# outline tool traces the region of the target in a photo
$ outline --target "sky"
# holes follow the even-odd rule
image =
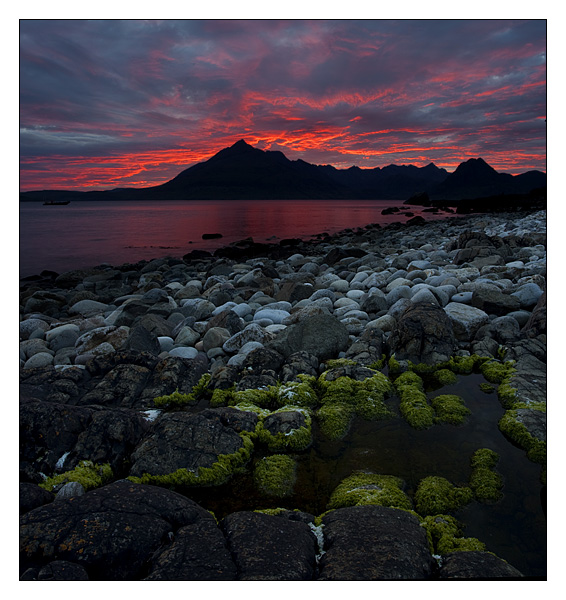
[[[19,21],[19,100],[20,190],[52,189],[86,190],[157,185],[169,180],[184,169],[243,139],[262,150],[280,150],[290,159],[345,168],[355,165],[366,169],[394,164],[435,165],[451,171],[468,158],[481,157],[499,171],[515,174],[534,169],[546,171],[546,21],[542,20],[171,20],[23,20]]]

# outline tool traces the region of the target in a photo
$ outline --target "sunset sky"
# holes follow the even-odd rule
[[[97,20],[93,21],[21,20],[20,29],[20,189],[106,189],[160,184],[242,138],[264,150],[281,150],[288,158],[345,168],[355,165],[368,168],[392,164],[436,165],[452,172],[461,161],[480,156],[499,171],[516,174],[533,169],[546,170],[546,21],[485,20],[337,20],[157,21]]]

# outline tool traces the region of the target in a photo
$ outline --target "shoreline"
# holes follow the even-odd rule
[[[434,560],[424,538],[418,540],[422,565],[406,564],[401,578],[484,577],[544,577],[544,506],[538,496],[546,490],[546,211],[469,215],[411,225],[397,223],[378,228],[373,224],[328,235],[316,234],[313,241],[291,241],[267,246],[248,242],[220,250],[216,256],[192,255],[189,259],[165,258],[69,272],[24,283],[20,290],[20,425],[24,433],[19,475],[26,505],[23,521],[26,539],[45,539],[47,549],[67,540],[46,541],[51,534],[36,529],[45,517],[56,518],[57,505],[79,506],[87,520],[99,501],[143,502],[139,494],[159,495],[158,503],[173,503],[172,486],[201,508],[208,509],[218,492],[230,499],[245,481],[246,501],[235,513],[223,507],[221,526],[201,524],[220,544],[237,544],[233,527],[258,534],[279,523],[291,537],[295,521],[303,519],[305,544],[316,528],[323,543],[333,526],[350,531],[358,517],[375,526],[384,519],[397,519],[409,505],[418,512],[406,522],[407,531],[422,531],[428,514],[457,515],[471,532],[467,540],[452,533],[451,548],[466,543],[455,562],[446,546],[434,547]],[[428,512],[416,491],[431,474],[425,470],[412,483],[395,492],[391,480],[378,480],[398,500],[388,505],[379,496],[353,507],[339,500],[338,489],[375,484],[337,475],[321,487],[315,513],[306,510],[292,469],[307,469],[312,454],[348,442],[353,422],[379,428],[382,421],[426,436],[428,429],[475,441],[463,406],[451,399],[447,405],[434,404],[435,394],[467,395],[466,375],[484,376],[485,403],[497,403],[503,418],[489,423],[490,436],[502,457],[503,498],[495,488],[488,503],[459,485],[484,519],[518,494],[519,502],[529,502],[533,512],[510,528],[526,550],[513,550],[509,561],[505,543],[497,553],[516,569],[506,570],[498,560],[491,564],[489,534],[449,503]],[[198,567],[180,560],[187,540],[183,526],[176,526],[172,543],[165,544],[143,573],[109,555],[114,578],[176,578]],[[325,546],[328,556],[312,554],[284,578],[318,579],[347,578],[353,566]],[[105,537],[93,540],[86,563],[72,549],[64,558],[84,565],[87,577],[101,577],[98,551]],[[107,465],[104,477],[89,492],[90,478],[69,480],[85,460]],[[64,557],[30,550],[22,562],[27,574]],[[374,478],[390,472],[377,469],[362,445],[350,469],[372,471]],[[371,571],[380,559],[370,551],[360,561],[370,578],[387,578],[387,571]],[[245,578],[247,573],[225,556],[223,579]],[[283,478],[275,483],[258,469],[264,460]],[[127,548],[141,548],[141,531],[121,541]],[[265,554],[262,539],[247,544],[256,558]],[[203,550],[208,575],[214,575],[213,557]],[[529,489],[512,489],[529,471]],[[251,510],[280,507],[287,512],[258,514]],[[265,573],[275,573],[277,563],[266,556]],[[348,536],[337,544],[342,550],[358,543]],[[56,481],[47,493],[42,473]],[[203,449],[193,440],[215,439]],[[448,473],[434,467],[432,473],[448,480]],[[108,431],[129,431],[128,435],[108,436]],[[423,396],[424,383],[437,389]],[[459,426],[441,419],[463,418]],[[327,497],[332,511],[322,516]],[[330,460],[322,453],[314,461]]]

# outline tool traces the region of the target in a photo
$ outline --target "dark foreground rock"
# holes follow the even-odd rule
[[[282,516],[275,516],[245,511],[231,514],[222,521],[222,527],[226,535],[231,552],[239,571],[239,580],[312,580],[315,572],[317,547],[316,538],[306,523],[288,519]]]
[[[416,517],[402,510],[375,506],[357,506],[332,511],[323,518],[326,551],[320,562],[320,580],[334,580],[429,579],[434,572],[436,564],[429,550],[426,534]]]
[[[64,560],[81,565],[88,571],[90,579],[115,580],[141,579],[145,574],[150,560],[155,553],[163,551],[180,528],[202,521],[214,522],[213,516],[194,502],[174,492],[161,488],[120,481],[89,492],[80,497],[52,503],[38,508],[22,516],[20,523],[20,548],[21,564],[27,567],[41,567],[55,560]]]
[[[522,574],[510,564],[494,555],[488,552],[472,551],[474,552],[458,552],[449,554],[444,557],[440,570],[440,579],[514,579],[521,578]]]

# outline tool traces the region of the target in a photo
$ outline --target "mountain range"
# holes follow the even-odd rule
[[[432,163],[424,167],[390,165],[382,168],[364,169],[354,166],[347,169],[338,169],[329,165],[316,165],[300,160],[290,160],[280,151],[262,151],[240,140],[233,145],[220,151],[209,159],[188,168],[166,183],[145,188],[117,188],[112,190],[83,192],[59,190],[20,192],[20,201],[83,200],[205,200],[212,199],[229,200],[252,199],[366,199],[405,200],[415,195],[425,194],[430,201],[453,201],[509,194],[527,194],[534,189],[546,187],[546,174],[540,171],[531,171],[515,176],[498,172],[479,157],[462,162],[452,174]]]

